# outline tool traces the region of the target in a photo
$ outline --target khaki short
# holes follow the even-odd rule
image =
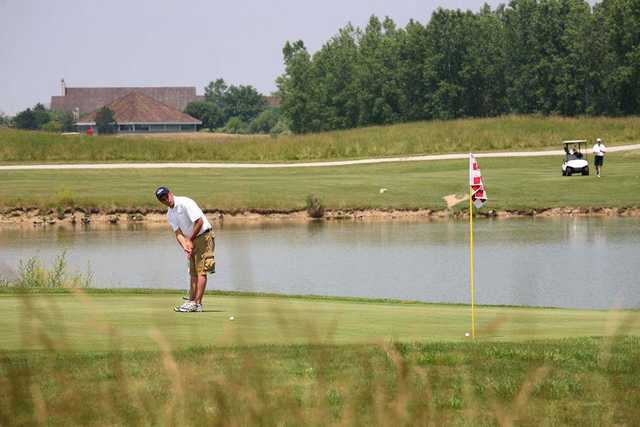
[[[200,234],[194,241],[192,255],[190,259],[190,263],[189,272],[192,277],[196,277],[200,275],[205,275],[209,273],[215,273],[215,238],[213,230]]]

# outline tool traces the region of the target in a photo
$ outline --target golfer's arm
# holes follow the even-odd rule
[[[203,223],[203,222],[202,218],[198,218],[194,223],[193,231],[191,236],[190,239],[193,242],[198,235],[202,227]]]
[[[183,234],[180,229],[179,229],[175,231],[176,240],[182,248],[184,248],[186,240],[186,238]]]

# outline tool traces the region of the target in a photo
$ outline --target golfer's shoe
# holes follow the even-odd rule
[[[202,304],[196,304],[196,310],[194,311],[198,312],[202,312],[203,311],[203,307]]]
[[[185,309],[191,305],[189,304],[196,304],[189,301],[187,301],[182,304],[182,305],[174,307],[174,311],[178,312],[182,312]]]
[[[183,312],[195,312],[202,311],[201,307],[200,305],[200,310],[198,310],[198,304],[196,304],[196,303],[191,301],[186,303],[179,307],[180,308],[176,311]]]

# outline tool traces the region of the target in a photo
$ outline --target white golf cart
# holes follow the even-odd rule
[[[571,140],[569,141],[563,141],[563,146],[565,154],[561,169],[562,169],[562,176],[570,176],[575,173],[579,173],[582,175],[589,175],[589,170],[588,161],[586,158],[586,140]]]

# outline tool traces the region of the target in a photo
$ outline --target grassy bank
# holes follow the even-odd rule
[[[594,139],[601,136],[609,146],[638,142],[637,130],[640,125],[640,118],[572,118],[525,116],[509,116],[500,118],[421,122],[316,134],[280,136],[276,138],[260,136],[241,137],[210,135],[164,137],[106,136],[91,138],[84,136],[66,136],[45,133],[0,129],[0,163],[35,162],[99,162],[214,161],[265,162],[307,160],[323,160],[419,154],[429,154],[476,151],[528,150],[549,148],[560,149],[559,143],[564,139]]]
[[[75,291],[63,294],[0,292],[0,395],[0,424],[94,425],[117,424],[256,425],[633,425],[640,415],[640,367],[639,312],[619,312],[493,307],[480,307],[480,339],[473,343],[463,335],[468,321],[468,309],[461,306],[289,298],[208,295],[205,314],[180,315],[169,310],[179,294],[145,293],[110,294]]]
[[[0,207],[22,206],[57,207],[75,206],[111,208],[146,207],[161,208],[152,195],[158,185],[167,185],[178,195],[188,195],[198,201],[202,207],[227,211],[250,209],[281,210],[303,210],[308,194],[316,194],[327,209],[377,208],[384,209],[445,208],[444,195],[467,193],[467,160],[455,160],[323,168],[259,169],[222,169],[114,170],[0,171]],[[561,157],[480,159],[480,163],[489,195],[488,209],[536,209],[558,207],[638,207],[637,189],[640,184],[640,151],[608,154],[603,177],[587,176],[562,177],[560,171]],[[380,188],[389,189],[381,195]]]

